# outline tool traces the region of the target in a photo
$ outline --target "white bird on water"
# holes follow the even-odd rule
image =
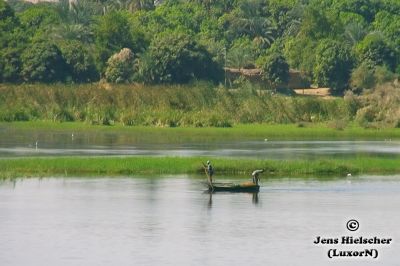
[[[351,177],[352,175],[353,174],[349,173],[348,172],[347,177]]]
[[[35,146],[36,151],[38,148],[38,141],[36,141]]]

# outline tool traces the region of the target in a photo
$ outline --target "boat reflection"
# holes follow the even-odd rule
[[[259,192],[253,192],[251,193],[239,193],[242,194],[251,195],[252,199],[252,203],[255,205],[259,204]],[[213,206],[213,195],[214,193],[207,191],[204,193],[209,194],[208,203],[207,201],[207,206],[210,210]]]
[[[259,203],[259,197],[258,193],[259,194],[258,192],[254,192],[253,194],[252,192],[252,203],[256,205]]]

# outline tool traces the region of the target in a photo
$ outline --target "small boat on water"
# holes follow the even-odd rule
[[[250,193],[255,192],[259,192],[260,186],[251,182],[241,183],[242,184],[226,183],[218,183],[214,182],[212,183],[207,183],[209,191],[212,192],[218,192],[222,191],[227,192],[248,192]]]
[[[246,192],[250,193],[259,192],[260,187],[259,185],[252,182],[248,182],[237,184],[233,183],[221,182],[213,182],[212,179],[207,170],[207,166],[203,163],[203,167],[207,176],[207,180],[208,182],[206,183],[210,192]]]

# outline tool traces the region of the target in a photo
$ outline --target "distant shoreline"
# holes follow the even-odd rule
[[[128,126],[118,123],[111,126],[99,125],[93,125],[83,122],[63,122],[41,121],[27,121],[25,122],[0,122],[0,130],[9,132],[13,135],[15,131],[35,132],[36,131],[52,131],[62,133],[69,133],[102,132],[128,134],[135,137],[139,140],[152,136],[152,142],[157,143],[158,139],[168,140],[168,142],[195,141],[207,141],[214,140],[218,141],[229,140],[258,140],[262,141],[275,140],[377,140],[381,141],[390,140],[400,140],[400,128],[363,128],[353,123],[351,123],[341,130],[334,127],[333,122],[315,123],[268,124],[261,124],[255,123],[234,125],[228,128],[220,127],[167,127],[145,126]]]

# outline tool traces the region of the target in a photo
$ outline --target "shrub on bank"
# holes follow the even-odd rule
[[[134,71],[135,60],[134,55],[130,49],[124,47],[120,52],[115,54],[108,59],[105,73],[105,77],[108,82],[117,83],[127,83],[131,82],[133,77]]]

